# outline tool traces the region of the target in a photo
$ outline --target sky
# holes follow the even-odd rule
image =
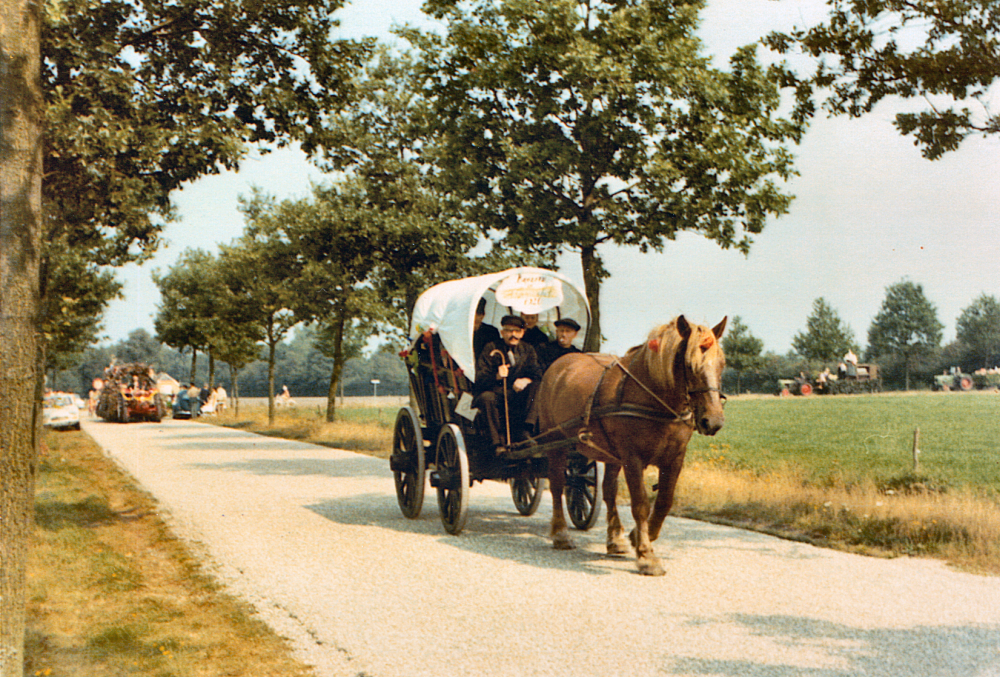
[[[816,117],[801,145],[792,147],[799,175],[784,185],[784,191],[796,196],[787,215],[770,219],[747,255],[725,250],[697,235],[683,233],[660,253],[607,246],[600,251],[611,277],[602,285],[601,300],[604,350],[620,354],[642,341],[649,330],[679,314],[712,327],[724,316],[739,316],[769,352],[786,353],[796,333],[804,331],[814,300],[822,296],[852,330],[860,346],[867,344],[867,332],[884,299],[887,287],[905,279],[921,285],[945,327],[944,342],[954,340],[956,317],[982,293],[1000,297],[1000,138],[970,138],[957,150],[934,162],[924,159],[911,140],[898,134],[890,121],[908,103],[888,100],[862,119]],[[159,296],[150,274],[156,269],[165,272],[186,248],[197,247],[211,251],[241,235],[244,223],[237,209],[238,199],[256,185],[280,199],[308,197],[312,183],[322,183],[326,178],[292,148],[249,158],[239,172],[203,178],[173,195],[181,220],[165,228],[166,246],[147,264],[119,269],[126,299],[112,303],[105,317],[105,335],[114,343],[140,327],[152,332]],[[709,0],[700,31],[706,50],[721,68],[738,47],[770,32],[819,22],[825,14],[822,0]],[[430,25],[420,11],[421,0],[356,0],[339,15],[344,36],[373,35],[388,42],[393,24]],[[560,261],[561,271],[583,286],[578,256],[566,255]]]

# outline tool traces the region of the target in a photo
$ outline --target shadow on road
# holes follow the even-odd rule
[[[520,516],[509,501],[496,495],[472,497],[466,528],[458,537],[445,533],[438,511],[434,490],[428,490],[420,518],[409,520],[400,514],[394,495],[368,493],[333,499],[304,506],[318,515],[339,524],[390,529],[403,533],[424,534],[452,547],[503,560],[543,568],[583,572],[600,575],[618,572],[636,573],[634,554],[624,557],[612,557],[605,554],[606,523],[603,516],[590,531],[570,530],[577,549],[570,551],[555,551],[548,536],[551,504],[547,499],[533,517]],[[667,561],[682,551],[716,549],[751,551],[779,558],[808,559],[823,556],[811,546],[789,546],[771,537],[752,532],[681,519],[669,518],[656,545],[657,553]],[[624,517],[626,531],[632,528],[625,509]]]
[[[738,675],[748,677],[851,677],[857,675],[895,677],[902,675],[920,675],[924,677],[997,677],[1000,673],[1000,628],[988,625],[940,626],[865,629],[804,617],[772,615],[767,616],[736,614],[719,619],[691,621],[703,625],[731,622],[742,625],[754,636],[765,637],[792,650],[812,644],[845,667],[807,668],[746,660],[733,660],[698,658],[678,658],[671,667],[672,672],[695,675]]]
[[[299,457],[284,459],[268,457],[266,458],[243,458],[239,460],[220,462],[190,463],[186,467],[196,469],[228,471],[258,475],[295,476],[321,476],[333,478],[373,479],[391,479],[386,472],[380,472],[365,456],[358,459],[344,458],[333,459],[325,458],[303,458]]]

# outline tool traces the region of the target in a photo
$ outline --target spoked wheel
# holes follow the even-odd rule
[[[398,413],[394,429],[392,453],[390,460],[390,467],[393,472],[398,502],[404,516],[411,519],[419,518],[424,500],[426,463],[423,438],[419,420],[411,407],[403,407]]]
[[[537,476],[524,478],[517,478],[510,480],[510,484],[513,501],[516,508],[521,515],[530,516],[536,512],[541,502],[544,491],[544,478]]]
[[[594,526],[599,516],[600,510],[600,490],[603,474],[603,465],[578,454],[571,454],[567,461],[565,494],[570,520],[578,530],[587,530]]]
[[[463,531],[467,518],[470,480],[468,460],[463,436],[460,429],[454,424],[448,424],[441,429],[436,446],[437,475],[435,483],[442,522],[446,531],[451,534],[456,535]]]

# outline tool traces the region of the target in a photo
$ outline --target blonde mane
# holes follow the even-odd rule
[[[654,329],[650,332],[645,343],[640,348],[647,369],[654,380],[670,391],[675,387],[674,375],[677,353],[683,342],[683,338],[677,328],[677,317],[669,322]],[[684,357],[685,361],[693,371],[699,371],[708,355],[717,353],[721,348],[712,328],[688,322],[691,331]]]

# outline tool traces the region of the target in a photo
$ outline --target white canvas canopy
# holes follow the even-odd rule
[[[574,286],[567,277],[557,272],[531,267],[521,267],[490,274],[445,282],[430,288],[419,297],[414,308],[410,334],[414,337],[428,330],[437,333],[445,347],[461,368],[470,378],[474,378],[476,357],[473,353],[472,337],[475,312],[480,298],[486,298],[486,314],[484,322],[499,327],[502,317],[509,314],[539,314],[539,327],[554,337],[554,322],[561,318],[572,318],[582,327],[574,343],[581,349],[590,324],[590,309],[585,294]]]

